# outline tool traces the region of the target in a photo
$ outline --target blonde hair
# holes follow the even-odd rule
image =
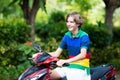
[[[78,12],[71,12],[73,13],[69,13],[66,17],[66,23],[68,19],[69,16],[70,18],[70,16],[74,18],[74,21],[77,23],[75,24],[79,24],[78,28],[79,26],[79,29],[84,22],[84,19],[82,18]]]

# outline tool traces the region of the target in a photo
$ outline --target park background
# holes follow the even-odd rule
[[[31,65],[32,61],[29,61],[28,58],[32,56],[32,54],[36,53],[37,51],[33,49],[32,45],[33,43],[38,44],[42,47],[43,51],[52,51],[56,50],[64,34],[67,30],[65,22],[66,13],[67,14],[70,12],[75,11],[79,12],[81,16],[85,19],[85,23],[83,24],[82,29],[88,33],[90,37],[91,43],[91,67],[94,67],[100,65],[109,63],[114,64],[114,65],[117,69],[117,79],[119,80],[120,60],[120,0],[68,0],[1,0],[0,3],[0,80],[17,80],[20,74]],[[65,50],[63,54],[60,58],[66,58],[67,54]]]

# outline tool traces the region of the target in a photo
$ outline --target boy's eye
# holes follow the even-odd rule
[[[74,21],[67,21],[67,24],[69,22],[70,23],[74,23]]]

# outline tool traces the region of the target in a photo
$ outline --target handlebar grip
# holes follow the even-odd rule
[[[64,63],[63,66],[69,66],[71,64],[67,63]]]

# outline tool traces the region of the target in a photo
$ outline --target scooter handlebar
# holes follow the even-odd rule
[[[61,66],[65,67],[63,66],[69,66],[71,64],[67,63],[65,63]],[[56,62],[52,61],[54,62],[49,63],[52,65],[56,65]]]

